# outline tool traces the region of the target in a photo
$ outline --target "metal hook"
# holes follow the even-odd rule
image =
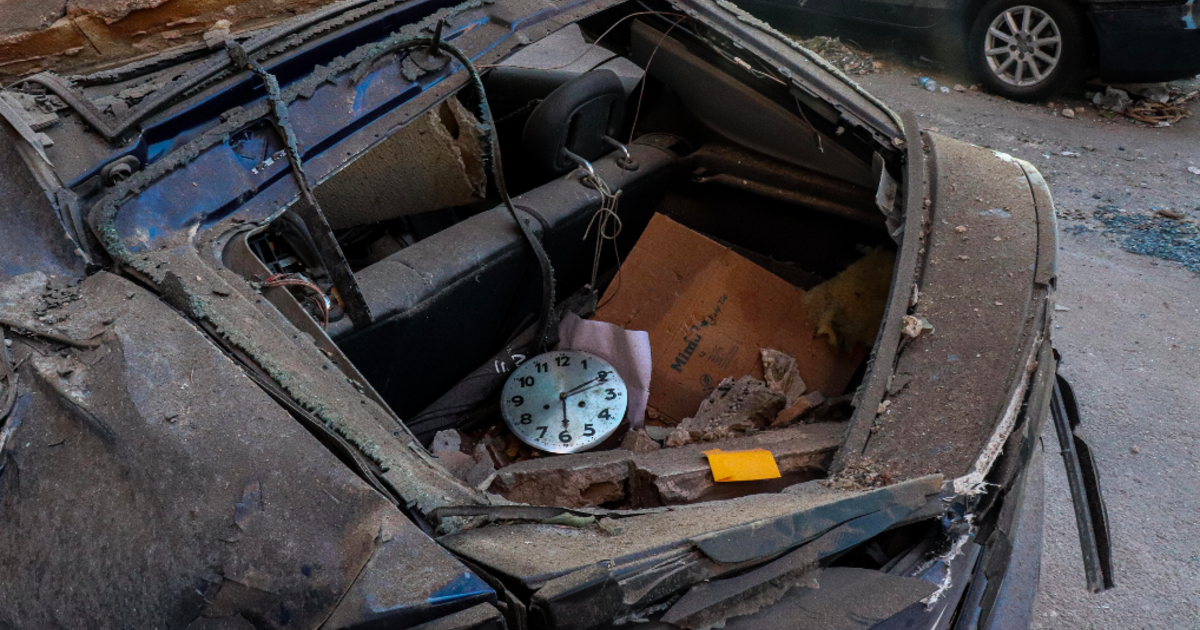
[[[621,151],[622,157],[616,159],[616,163],[625,171],[635,171],[638,167],[637,161],[632,157],[630,152],[626,146],[618,141],[606,135],[601,137],[605,143],[612,147]]]
[[[614,148],[620,150],[623,154],[623,160],[627,162],[633,159],[626,146],[614,139],[606,135],[601,137],[605,143]]]
[[[577,166],[586,170],[589,176],[594,179],[596,178],[596,174],[591,164],[585,159],[564,148],[564,152],[567,158],[574,162]]]

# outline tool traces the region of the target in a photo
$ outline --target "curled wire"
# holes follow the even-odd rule
[[[622,230],[623,225],[617,211],[622,191],[619,186],[615,193],[608,184],[593,171],[584,173],[582,182],[598,191],[602,198],[601,206],[592,216],[583,236],[584,242],[588,239],[593,227],[597,229],[590,286],[596,289],[600,261],[604,242],[609,240],[612,244],[618,267],[618,275],[620,270],[620,256],[616,241]]]
[[[295,286],[307,289],[315,294],[319,298],[315,301],[322,313],[322,330],[327,329],[329,321],[330,301],[324,292],[315,284],[300,274],[288,273],[277,273],[267,278],[262,284],[268,287],[276,287]]]

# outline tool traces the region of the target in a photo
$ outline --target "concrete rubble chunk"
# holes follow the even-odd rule
[[[673,429],[666,439],[664,445],[672,448],[685,445],[691,442],[691,437],[689,432],[685,429],[679,428],[678,427]]]
[[[770,388],[762,381],[746,376],[735,381],[730,378],[724,379],[700,406],[694,417],[684,419],[677,428],[687,432],[688,442],[715,441],[731,437],[746,431],[764,428],[772,423],[778,414],[786,405],[785,395]],[[677,431],[668,437],[668,446],[678,445],[683,436]]]
[[[485,444],[480,443],[476,445],[471,453],[466,453],[459,450],[444,450],[434,453],[437,460],[447,471],[470,486],[476,486],[486,480],[496,469],[494,462]]]
[[[441,453],[455,451],[461,451],[463,444],[463,436],[456,430],[450,429],[437,432],[431,445],[431,452],[437,455]]]
[[[763,448],[772,451],[782,476],[778,479],[730,484],[715,483],[704,451],[712,448],[713,444],[696,444],[641,453],[623,449],[591,452],[526,460],[500,469],[488,490],[502,495],[508,500],[536,505],[582,507],[616,503],[622,507],[638,508],[682,504],[730,498],[752,493],[773,492],[790,485],[822,476],[846,431],[844,421],[799,425],[726,440],[719,445],[724,451]]]
[[[629,475],[631,452],[621,449],[533,459],[508,466],[498,471],[488,491],[497,493],[514,502],[572,508],[577,507],[595,506],[625,498]]]
[[[473,445],[472,440],[457,430],[450,429],[437,432],[430,446],[430,451],[442,466],[453,475],[471,486],[475,486],[487,479],[496,469],[496,463],[485,440]]]
[[[791,355],[775,349],[764,348],[760,351],[764,374],[764,380],[770,388],[784,394],[787,405],[791,405],[805,393],[806,385],[799,373],[796,360]]]
[[[638,430],[629,432],[622,441],[621,449],[637,453],[646,453],[656,451],[663,447],[644,430]]]

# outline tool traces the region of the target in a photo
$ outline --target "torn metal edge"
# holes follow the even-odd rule
[[[991,437],[985,445],[980,456],[976,461],[970,473],[952,480],[956,495],[973,496],[986,492],[985,479],[995,461],[1003,451],[1003,447],[1014,427],[1021,410],[1033,373],[1037,366],[1038,349],[1043,342],[1043,335],[1039,332],[1035,337],[1028,352],[1023,376],[1010,399],[1003,415]]]

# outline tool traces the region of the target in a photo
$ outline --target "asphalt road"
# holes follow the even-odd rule
[[[1071,310],[1056,313],[1055,345],[1064,356],[1062,372],[1076,387],[1088,439],[1098,458],[1112,526],[1117,588],[1099,595],[1086,592],[1070,498],[1052,426],[1046,433],[1046,517],[1040,587],[1033,628],[1072,629],[1200,628],[1200,360],[1200,264],[1192,271],[1180,263],[1122,250],[1153,251],[1178,260],[1200,260],[1200,240],[1187,240],[1200,216],[1200,176],[1188,172],[1188,166],[1200,167],[1200,103],[1192,103],[1199,116],[1166,128],[1149,128],[1125,119],[1104,119],[1081,96],[1055,99],[1055,106],[1018,104],[977,92],[929,92],[915,85],[918,72],[948,86],[970,84],[969,77],[916,70],[884,55],[884,70],[858,79],[862,85],[898,111],[915,110],[925,127],[1031,161],[1041,170],[1051,187],[1060,215],[1059,303]],[[1183,221],[1156,218],[1154,208],[1183,211]],[[1071,120],[1057,113],[1067,106],[1087,108]]]

